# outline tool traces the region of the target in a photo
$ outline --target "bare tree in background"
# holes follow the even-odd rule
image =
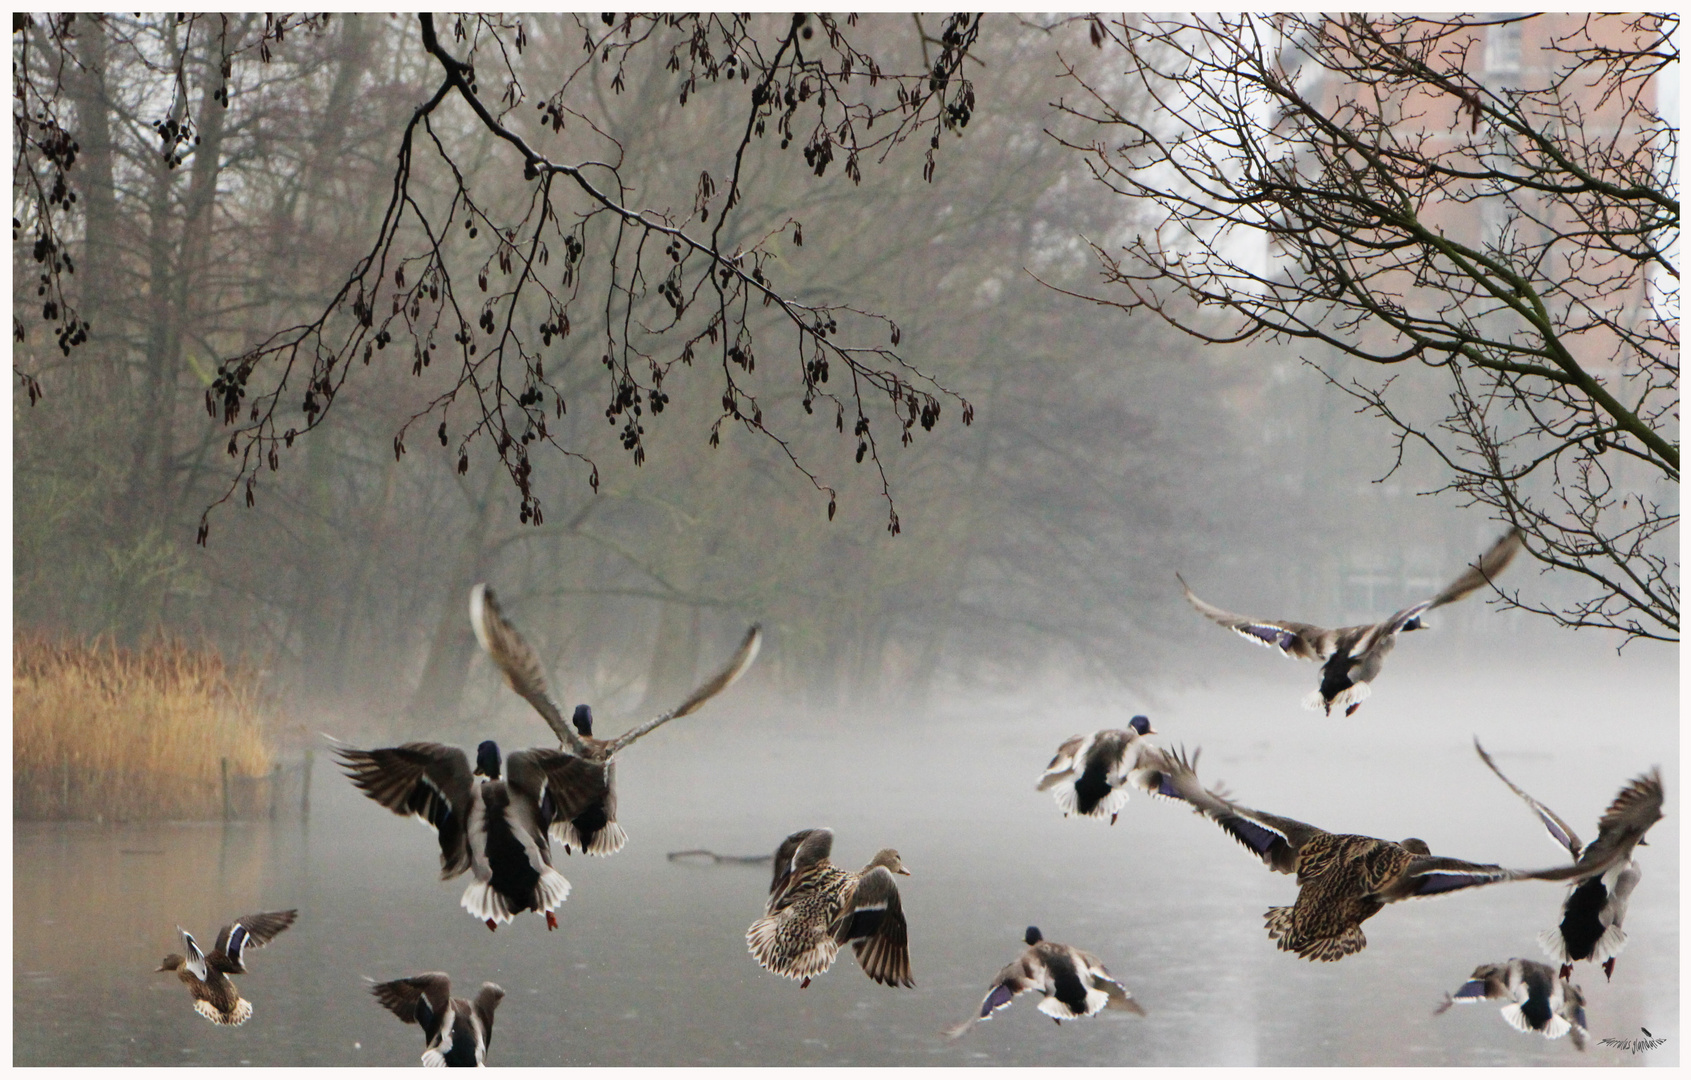
[[[895,74],[853,44],[855,18],[715,15],[575,16],[576,41],[548,41],[549,56],[576,56],[538,97],[525,73],[529,34],[520,18],[456,17],[443,37],[427,13],[416,20],[416,40],[437,68],[435,90],[415,111],[397,146],[390,202],[368,250],[318,315],[280,330],[218,364],[205,407],[232,429],[225,449],[237,464],[223,502],[242,489],[250,506],[261,470],[279,468],[281,450],[322,423],[357,368],[395,355],[418,375],[434,360],[457,370],[451,386],[419,404],[392,439],[396,457],[414,430],[456,446],[460,472],[478,444],[495,454],[521,494],[520,520],[542,522],[529,447],[544,444],[583,461],[596,488],[598,469],[547,427],[568,407],[559,370],[588,356],[604,366],[604,412],[637,464],[645,459],[644,427],[666,407],[665,379],[680,365],[711,364],[719,373],[721,412],[709,435],[714,447],[725,423],[737,423],[774,441],[835,508],[836,491],[799,460],[786,436],[765,423],[760,397],[776,385],[755,366],[784,365],[808,412],[853,430],[857,458],[878,468],[892,534],[900,530],[873,420],[884,409],[902,443],[935,424],[949,396],[969,423],[973,410],[895,351],[902,334],[890,319],[777,282],[769,243],[780,236],[802,244],[802,222],[789,220],[767,235],[745,235],[732,223],[745,191],[746,150],[757,139],[794,144],[818,177],[834,166],[853,178],[905,139],[928,137],[924,176],[932,178],[940,133],[967,125],[975,96],[960,70],[979,31],[979,16],[953,15],[932,35],[916,20],[922,70]],[[78,146],[63,118],[65,85],[82,71],[73,16],[14,17],[14,241],[30,243],[41,270],[42,315],[68,355],[90,329],[67,295],[68,239],[76,230],[74,164]],[[743,125],[724,146],[722,173],[701,172],[680,209],[648,204],[651,183],[621,173],[619,143],[595,122],[596,95],[622,93],[630,64],[665,65],[679,101],[719,86],[746,96]],[[266,63],[291,32],[320,29],[323,21],[276,17],[244,32],[227,17],[182,16],[177,60],[159,66],[159,152],[173,166],[192,162],[209,120],[192,109],[193,57],[210,55],[223,80],[250,58]],[[526,196],[513,204],[484,191],[489,169],[522,177]],[[503,151],[472,162],[464,140],[477,133],[496,137]],[[40,387],[33,371],[17,369],[19,384],[33,399]],[[450,176],[443,199],[417,180]],[[15,315],[14,336],[23,341],[26,323]]]
[[[1677,132],[1656,104],[1656,76],[1678,59],[1675,15],[1536,18],[1377,16],[1132,16],[1089,19],[1093,43],[1125,66],[1125,84],[1161,107],[1120,107],[1120,87],[1066,65],[1080,92],[1059,103],[1067,124],[1058,134],[1113,191],[1151,204],[1147,226],[1121,252],[1094,245],[1111,291],[1089,299],[1156,314],[1205,342],[1310,341],[1393,373],[1376,379],[1327,377],[1396,429],[1400,462],[1406,442],[1426,446],[1449,468],[1451,490],[1526,531],[1535,558],[1588,579],[1582,597],[1562,606],[1514,603],[1571,627],[1610,627],[1634,638],[1678,640],[1678,243]],[[1397,366],[1413,361],[1445,374],[1449,405],[1430,417],[1397,385]],[[1267,259],[1252,258],[1251,237],[1268,241]]]

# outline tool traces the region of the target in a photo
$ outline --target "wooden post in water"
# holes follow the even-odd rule
[[[279,759],[274,762],[270,778],[270,796],[269,817],[272,821],[276,820],[280,793],[282,772],[282,768]]]
[[[221,773],[222,807],[223,818],[226,822],[232,818],[232,809],[229,772],[229,762],[227,757],[220,759]]]
[[[313,748],[308,744],[304,752],[301,805],[300,809],[302,820],[309,818],[310,802],[310,791],[313,763]]]

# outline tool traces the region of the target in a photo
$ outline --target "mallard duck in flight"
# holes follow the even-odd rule
[[[168,954],[155,971],[174,971],[192,995],[196,1012],[218,1025],[239,1026],[249,1019],[253,1010],[251,1003],[241,997],[228,975],[246,973],[243,956],[245,949],[262,947],[296,921],[297,909],[247,915],[222,928],[210,953],[203,954],[192,935],[177,927],[186,955]]]
[[[1225,611],[1197,597],[1177,572],[1187,600],[1203,615],[1254,643],[1277,649],[1282,655],[1322,662],[1322,677],[1318,688],[1303,699],[1306,708],[1324,710],[1329,716],[1334,708],[1341,708],[1349,717],[1371,693],[1371,682],[1377,677],[1400,632],[1423,629],[1422,616],[1430,610],[1462,599],[1495,580],[1511,562],[1523,544],[1521,531],[1511,529],[1439,594],[1400,610],[1379,623],[1328,629],[1301,622],[1250,618]]]
[[[483,983],[474,1002],[451,996],[450,977],[444,972],[430,972],[408,978],[372,985],[371,991],[381,1005],[405,1023],[420,1025],[426,1039],[426,1047],[422,1057],[422,1065],[436,1067],[485,1067],[486,1052],[492,1038],[494,1014],[506,991],[492,981]]]
[[[549,691],[545,672],[536,653],[504,616],[491,587],[478,583],[470,592],[470,617],[475,635],[509,687],[531,704],[556,734],[563,749],[569,752],[576,764],[551,771],[555,785],[572,789],[560,799],[572,810],[553,825],[554,834],[565,846],[566,853],[576,848],[593,855],[609,855],[621,849],[627,836],[616,821],[615,756],[623,749],[668,722],[695,712],[739,678],[755,659],[762,642],[761,626],[754,624],[726,665],[694,689],[679,706],[610,740],[593,737],[591,708],[579,704],[568,723]]]
[[[1295,820],[1243,807],[1202,786],[1194,771],[1195,759],[1165,752],[1164,787],[1218,825],[1276,872],[1295,874],[1300,891],[1293,905],[1268,909],[1264,924],[1280,949],[1314,961],[1336,961],[1362,950],[1367,943],[1360,925],[1392,902],[1518,879],[1527,875],[1492,864],[1481,864],[1431,855],[1427,843],[1415,837],[1396,842],[1361,835],[1335,834]]]
[[[832,829],[804,829],[787,837],[774,858],[774,875],[765,914],[747,932],[748,949],[764,969],[801,982],[801,989],[832,966],[840,947],[850,941],[863,972],[874,981],[889,986],[914,987],[909,960],[907,928],[893,874],[909,876],[896,849],[882,849],[861,871],[853,873],[830,863]]]
[[[1443,1014],[1453,1004],[1502,999],[1501,1014],[1512,1027],[1524,1032],[1536,1032],[1552,1040],[1571,1034],[1574,1047],[1583,1052],[1586,1048],[1587,1025],[1583,992],[1545,963],[1512,957],[1505,964],[1482,964],[1475,968],[1469,980],[1435,1010],[1435,1015]]]
[[[1642,876],[1632,853],[1655,823],[1661,819],[1664,794],[1659,769],[1635,778],[1622,788],[1598,823],[1598,838],[1584,847],[1574,832],[1557,814],[1507,779],[1476,738],[1475,748],[1486,765],[1535,811],[1552,839],[1574,857],[1573,865],[1530,874],[1536,879],[1572,881],[1572,888],[1563,906],[1564,917],[1558,926],[1542,932],[1537,939],[1546,953],[1561,963],[1559,977],[1567,979],[1576,960],[1600,961],[1606,977],[1611,979],[1618,954],[1628,940],[1622,925],[1631,893]]]
[[[1111,1006],[1145,1016],[1145,1010],[1134,1000],[1130,992],[1107,971],[1098,957],[1073,947],[1045,940],[1038,926],[1029,926],[1025,932],[1026,951],[1000,971],[980,1006],[978,1015],[945,1030],[944,1034],[953,1041],[972,1029],[976,1023],[989,1019],[995,1011],[1008,1007],[1017,995],[1037,990],[1043,995],[1038,1008],[1060,1025],[1062,1020],[1089,1017]]]

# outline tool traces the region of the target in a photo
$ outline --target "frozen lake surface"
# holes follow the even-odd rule
[[[557,858],[574,889],[552,934],[532,912],[492,934],[457,906],[468,877],[441,883],[432,833],[377,808],[318,759],[311,821],[130,827],[17,825],[14,835],[14,1063],[18,1065],[417,1065],[423,1038],[376,1005],[363,982],[445,969],[465,997],[484,979],[505,987],[489,1058],[492,1065],[1675,1065],[1680,1059],[1678,685],[1672,650],[1636,646],[1620,659],[1593,638],[1531,664],[1490,671],[1456,651],[1402,647],[1355,719],[1325,719],[1297,707],[1316,670],[1247,649],[1225,679],[1146,701],[998,701],[974,708],[941,704],[929,716],[750,715],[731,697],[629,749],[619,765],[620,818],[631,839],[612,859]],[[1364,925],[1369,947],[1337,964],[1314,964],[1276,950],[1261,927],[1263,910],[1295,898],[1294,879],[1268,871],[1219,829],[1176,805],[1135,795],[1114,827],[1064,818],[1033,783],[1061,739],[1149,711],[1162,745],[1203,746],[1200,775],[1246,805],[1339,831],[1426,839],[1435,853],[1526,868],[1559,861],[1535,819],[1477,760],[1470,741],[1478,733],[1506,772],[1593,839],[1596,819],[1625,781],[1659,763],[1667,786],[1666,814],[1638,854],[1644,875],[1627,917],[1629,940],[1611,984],[1589,963],[1575,971],[1588,999],[1591,1051],[1513,1031],[1490,1002],[1432,1014],[1478,963],[1541,956],[1534,935],[1559,921],[1563,886],[1525,881],[1391,906]],[[744,930],[760,914],[769,879],[764,867],[672,863],[666,852],[699,847],[736,855],[770,850],[790,831],[823,824],[836,830],[835,860],[855,870],[880,846],[898,847],[914,876],[901,880],[916,989],[872,985],[848,954],[807,990],[762,971],[745,951]],[[1149,1012],[1053,1026],[1028,996],[952,1045],[938,1031],[970,1014],[1029,925],[1099,955]],[[227,919],[290,906],[301,916],[235,980],[256,1011],[245,1027],[219,1030],[196,1015],[174,976],[152,973],[182,924],[207,943]],[[1667,1042],[1636,1056],[1598,1043],[1642,1038],[1641,1027]],[[546,745],[538,720],[523,738]]]

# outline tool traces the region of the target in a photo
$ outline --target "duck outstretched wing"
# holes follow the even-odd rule
[[[431,972],[411,977],[373,985],[371,991],[381,1005],[405,1023],[420,1025],[428,1042],[432,1044],[440,1033],[442,1019],[447,1015],[450,1007],[450,977],[444,972]]]
[[[613,796],[608,765],[583,759],[559,750],[537,748],[510,753],[505,762],[508,787],[526,796],[538,808],[541,827],[571,820],[595,805],[603,804]]]
[[[1460,600],[1495,580],[1514,559],[1523,546],[1524,537],[1519,529],[1511,528],[1500,537],[1475,563],[1471,564],[1453,581],[1426,603],[1430,609]]]
[[[1579,858],[1583,845],[1573,830],[1552,810],[1520,788],[1505,776],[1476,737],[1474,741],[1477,752],[1483,761],[1500,780],[1533,809],[1551,837],[1559,846],[1567,849],[1575,860]]]
[[[1336,639],[1336,632],[1311,624],[1282,620],[1252,618],[1236,614],[1212,605],[1196,596],[1177,572],[1187,600],[1199,612],[1220,625],[1237,633],[1256,644],[1277,649],[1284,656],[1323,662],[1332,653]]]
[[[472,587],[470,598],[470,620],[477,640],[499,670],[507,686],[530,703],[559,738],[560,742],[578,755],[590,756],[589,749],[562,714],[560,708],[550,694],[546,674],[537,654],[503,614],[492,589],[483,582]]]
[[[495,1010],[505,995],[505,991],[497,984],[490,982],[484,982],[473,1004],[475,1014],[481,1023],[484,1045],[490,1045],[492,1040],[494,1017]]]
[[[1662,818],[1663,790],[1659,769],[1652,769],[1650,773],[1634,778],[1617,795],[1598,823],[1598,837],[1587,846],[1572,866],[1532,872],[1528,876],[1541,880],[1585,879],[1601,875],[1617,864],[1630,860],[1633,850],[1653,825]]]
[[[778,848],[774,858],[774,870],[770,891],[769,912],[773,912],[789,886],[803,871],[826,860],[830,854],[834,835],[830,828],[802,829],[788,836]]]
[[[943,1034],[950,1040],[958,1039],[978,1022],[989,1018],[996,1011],[1008,1007],[1016,996],[1043,987],[1048,980],[1044,967],[1031,947],[1026,953],[1001,969],[982,1001],[976,1015],[944,1030]]]
[[[1111,975],[1097,956],[1079,949],[1072,949],[1073,953],[1095,984],[1106,993],[1109,1000],[1105,1007],[1119,1009],[1131,1012],[1137,1015],[1146,1015],[1146,1011],[1132,996],[1125,986]]]
[[[625,733],[611,742],[606,752],[607,756],[615,754],[630,744],[671,720],[690,715],[731,685],[748,669],[760,650],[762,639],[761,625],[755,624],[750,627],[735,652],[724,666],[698,685],[678,707]]]
[[[1242,807],[1203,786],[1195,774],[1196,751],[1189,759],[1183,748],[1177,752],[1161,751],[1159,755],[1161,767],[1158,771],[1159,792],[1187,802],[1260,858],[1271,869],[1284,873],[1295,873],[1298,851],[1313,837],[1322,834],[1323,830],[1296,820]]]
[[[218,969],[230,974],[245,973],[243,954],[246,947],[260,948],[266,945],[277,935],[292,925],[297,917],[297,908],[284,911],[260,913],[243,917],[222,928],[216,942],[213,959]]]
[[[347,775],[368,797],[401,816],[415,816],[433,826],[439,834],[443,878],[451,878],[471,867],[466,831],[473,788],[473,775],[466,755],[458,748],[427,742],[412,742],[397,747],[359,750],[336,743],[334,748]]]
[[[1457,859],[1427,855],[1414,858],[1397,881],[1375,894],[1378,899],[1388,902],[1416,897],[1426,897],[1467,888],[1520,879],[1522,874],[1493,864],[1477,864]]]
[[[837,943],[842,945],[850,941],[860,966],[873,981],[889,986],[914,987],[909,958],[907,927],[893,874],[885,866],[877,866],[859,877],[857,885],[844,909],[830,928]]]

